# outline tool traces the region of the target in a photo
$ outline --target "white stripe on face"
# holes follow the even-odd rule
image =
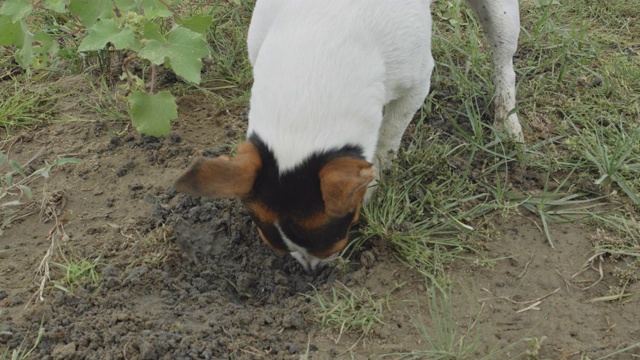
[[[318,265],[324,265],[323,259],[318,258],[309,253],[305,248],[299,246],[289,239],[283,231],[278,222],[276,221],[274,224],[281,236],[285,244],[291,252],[291,254],[303,267],[306,272],[315,271],[318,267]],[[332,256],[324,260],[331,260],[336,256]]]

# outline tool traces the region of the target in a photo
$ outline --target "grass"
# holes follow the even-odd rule
[[[2,95],[0,98],[0,128],[5,129],[7,134],[22,129],[27,129],[37,125],[43,124],[50,120],[54,115],[57,101],[60,96],[50,94],[45,91],[40,92],[29,90],[29,87],[14,81],[7,85],[0,83],[0,92]]]
[[[61,253],[64,263],[60,263],[52,262],[52,265],[61,270],[62,270],[62,276],[55,280],[53,280],[54,287],[65,292],[73,292],[79,287],[88,284],[98,285],[100,278],[98,267],[102,265],[100,257],[93,259],[81,259],[77,260],[68,258],[62,253]]]
[[[44,317],[39,324],[37,337],[34,340],[34,344],[29,348],[26,347],[27,334],[19,346],[11,351],[7,348],[5,351],[0,354],[0,360],[26,360],[30,358],[33,352],[39,345],[43,338],[45,334],[44,321]]]
[[[337,286],[332,287],[329,296],[316,291],[314,295],[304,295],[318,305],[315,310],[317,320],[320,326],[333,334],[338,334],[334,340],[337,345],[344,333],[353,333],[358,335],[362,338],[367,339],[371,334],[375,327],[383,324],[383,312],[385,307],[388,307],[389,297],[393,291],[402,286],[397,286],[387,291],[384,297],[377,298],[367,289],[363,287],[359,292],[353,290],[338,281]]]
[[[427,292],[428,315],[410,315],[414,326],[418,329],[423,340],[422,346],[423,350],[416,350],[404,353],[392,353],[382,356],[397,359],[424,359],[441,360],[456,359],[460,360],[469,359],[477,359],[477,351],[482,341],[479,333],[475,327],[475,320],[460,334],[452,301],[451,289],[442,290],[432,285]],[[425,322],[426,318],[430,319],[430,325]]]
[[[487,224],[487,214],[498,212],[505,218],[525,211],[534,216],[550,247],[555,246],[551,231],[557,223],[583,222],[602,232],[591,250],[595,255],[640,260],[640,226],[637,221],[640,201],[640,65],[640,0],[604,3],[587,0],[577,0],[569,6],[561,2],[545,1],[521,2],[522,28],[516,63],[519,107],[517,111],[526,130],[527,142],[525,146],[498,141],[492,128],[492,65],[479,23],[462,0],[434,2],[434,53],[437,64],[432,79],[435,88],[406,136],[404,146],[390,172],[383,177],[376,197],[363,210],[364,224],[350,246],[352,251],[368,241],[390,241],[399,260],[433,280],[427,301],[430,323],[414,322],[428,349],[396,355],[419,358],[474,359],[480,339],[472,323],[463,333],[458,332],[446,277],[449,265],[475,251],[481,258],[482,243],[493,235],[493,228]],[[212,51],[200,88],[224,99],[227,106],[246,105],[252,72],[246,56],[246,33],[254,0],[197,3],[184,11],[205,12],[216,18],[207,37]],[[315,305],[319,325],[337,335],[336,342],[347,332],[366,338],[382,325],[390,293],[378,297],[365,288],[356,289],[338,285],[327,291],[307,296]],[[16,86],[0,105],[0,118],[10,119],[4,128],[30,127],[39,121],[38,98]],[[85,259],[57,265],[65,273],[56,285],[67,291],[86,282],[96,282],[99,259]],[[94,110],[109,118],[118,118],[117,100],[103,82],[96,92],[104,93]],[[132,264],[161,264],[168,254],[160,250],[134,260]],[[534,187],[524,188],[515,181],[518,172],[540,175]],[[546,338],[529,338],[530,350],[522,356],[536,358]],[[166,240],[165,234],[152,234],[144,243],[150,248]],[[612,358],[634,347],[630,346],[603,357]],[[614,300],[629,295],[622,290]]]
[[[251,66],[247,58],[246,41],[247,32],[255,0],[240,0],[236,1],[213,2],[211,6],[200,9],[213,16],[214,21],[208,33],[208,37],[211,50],[211,57],[207,72],[203,76],[201,88],[217,96],[221,96],[225,101],[227,105],[244,105],[248,102],[250,86],[252,82],[252,75]]]
[[[488,198],[489,194],[482,192],[461,173],[464,169],[452,167],[447,160],[465,151],[462,145],[454,146],[450,143],[436,142],[438,134],[431,133],[421,121],[416,127],[413,135],[414,139],[399,155],[390,174],[382,177],[381,185],[374,199],[364,207],[363,214],[366,224],[360,231],[359,235],[350,245],[356,247],[361,243],[374,238],[392,242],[400,259],[432,278],[442,275],[446,265],[460,253],[469,249],[474,245],[467,241],[469,237],[479,233],[469,223],[480,218],[494,208],[483,201]]]
[[[523,30],[516,67],[519,77],[520,116],[533,138],[543,140],[520,147],[498,141],[492,136],[490,107],[492,88],[490,55],[482,52],[479,26],[466,7],[459,2],[437,4],[434,17],[440,20],[434,28],[436,39],[448,39],[434,42],[434,56],[438,62],[433,77],[436,88],[429,98],[423,115],[410,135],[410,143],[401,154],[390,176],[384,179],[377,200],[363,210],[368,225],[362,231],[362,239],[382,238],[393,243],[403,259],[429,274],[442,274],[444,265],[460,250],[466,250],[474,244],[468,240],[486,235],[480,230],[484,214],[495,209],[506,215],[520,207],[538,216],[547,240],[553,246],[549,228],[554,223],[577,221],[600,222],[601,226],[638,227],[630,218],[620,224],[620,210],[626,201],[637,204],[639,188],[640,133],[636,121],[640,116],[637,103],[640,78],[639,67],[617,48],[607,48],[614,39],[620,47],[640,41],[632,32],[619,37],[617,29],[601,28],[599,32],[586,32],[585,27],[607,15],[583,2],[587,11],[574,14],[574,10],[557,5],[543,6],[523,5]],[[509,176],[517,168],[546,175],[546,180],[533,190],[515,188]],[[607,10],[637,13],[636,7],[622,5]],[[443,127],[444,137],[425,126],[424,122]],[[595,187],[584,187],[579,179],[591,180]],[[576,90],[576,83],[588,81]],[[608,74],[606,80],[595,80]],[[603,202],[613,206],[602,208]]]
[[[640,16],[640,0],[595,7],[588,1],[580,1],[570,6],[522,3],[522,29],[517,59],[519,115],[527,132],[527,145],[520,146],[495,140],[490,107],[492,90],[490,54],[484,52],[480,26],[462,1],[434,3],[435,35],[433,50],[437,64],[432,79],[435,88],[428,98],[423,112],[406,137],[407,143],[390,173],[383,178],[376,198],[362,210],[365,222],[352,245],[352,251],[366,241],[378,240],[389,241],[402,262],[435,280],[441,290],[446,288],[447,266],[469,252],[480,248],[484,239],[492,237],[491,228],[484,226],[485,215],[496,211],[507,217],[522,211],[534,215],[550,247],[554,246],[551,229],[558,223],[583,222],[606,234],[594,242],[593,253],[618,258],[640,259],[640,224],[637,220],[640,189],[640,133],[637,120],[640,116],[640,65],[640,23],[628,20]],[[415,358],[472,358],[472,340],[456,341],[451,332],[453,318],[447,315],[446,294],[439,300],[430,297],[432,325],[416,324],[430,349]],[[522,188],[513,182],[516,171],[539,174],[537,188]],[[536,358],[544,339],[532,338],[529,352],[521,355]],[[629,295],[623,289],[614,300]]]

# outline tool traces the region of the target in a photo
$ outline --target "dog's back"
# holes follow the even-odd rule
[[[250,59],[254,67],[254,82],[250,107],[248,135],[257,134],[269,147],[277,160],[280,172],[291,170],[311,154],[350,144],[362,147],[365,159],[372,162],[382,118],[383,106],[428,79],[433,61],[430,54],[430,29],[429,0],[323,0],[260,0],[256,5],[249,34],[248,46]]]

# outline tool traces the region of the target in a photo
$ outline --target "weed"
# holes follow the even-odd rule
[[[338,333],[337,338],[333,340],[338,344],[343,334],[348,333],[355,333],[361,336],[361,338],[367,338],[376,326],[384,324],[382,320],[384,307],[388,304],[390,294],[401,286],[397,286],[389,290],[384,297],[375,299],[373,294],[363,287],[358,293],[343,284],[338,282],[339,287],[337,286],[332,287],[330,296],[321,295],[317,290],[314,295],[304,295],[316,304],[315,310],[317,320],[322,328],[331,329],[333,333]]]
[[[154,229],[145,235],[143,236],[138,234],[140,241],[135,241],[136,246],[133,253],[136,255],[141,254],[128,264],[127,269],[133,268],[142,264],[154,267],[160,266],[168,258],[172,248],[171,241],[173,237],[173,227],[163,226]]]
[[[255,0],[240,0],[232,2],[217,2],[207,11],[215,19],[208,34],[209,42],[212,49],[211,55],[212,71],[205,75],[203,89],[218,95],[222,94],[227,101],[227,106],[233,103],[244,104],[248,100],[249,88],[252,81],[252,73],[246,52],[246,36]]]
[[[33,352],[39,345],[45,334],[44,321],[44,317],[39,324],[37,336],[32,347],[27,349],[25,346],[25,341],[27,340],[28,332],[20,345],[15,349],[11,351],[7,348],[0,356],[0,360],[25,360],[30,358]],[[9,358],[9,353],[11,355]]]
[[[612,126],[607,130],[593,126],[585,125],[582,129],[578,129],[574,123],[568,120],[575,131],[579,140],[578,148],[583,158],[589,163],[596,168],[600,176],[594,183],[604,188],[606,193],[611,193],[611,186],[614,184],[618,185],[634,204],[640,204],[640,198],[638,194],[640,190],[640,154],[640,128],[626,130],[619,126]]]
[[[33,195],[30,184],[39,177],[48,178],[53,168],[70,163],[78,163],[80,160],[73,158],[61,158],[57,159],[52,163],[45,162],[45,166],[36,170],[29,174],[25,172],[24,168],[41,154],[39,153],[21,166],[15,161],[8,158],[4,153],[0,151],[0,169],[4,167],[8,164],[11,169],[0,179],[0,234],[17,219],[28,216],[37,210],[32,204]],[[27,202],[22,201],[26,198]],[[7,200],[12,198],[14,200]]]
[[[45,92],[29,91],[28,87],[15,81],[13,84],[0,87],[0,93],[3,95],[0,98],[0,127],[10,131],[23,128],[29,128],[35,125],[42,124],[51,119],[56,107],[57,100],[61,96],[52,95]]]
[[[426,295],[427,299],[430,324],[424,322],[424,316],[414,314],[410,314],[413,324],[419,331],[423,340],[425,350],[415,350],[410,352],[385,354],[381,357],[392,357],[396,359],[427,359],[440,360],[489,359],[499,358],[520,342],[516,342],[498,351],[494,351],[482,357],[478,356],[478,349],[482,343],[482,335],[476,325],[484,308],[484,304],[479,308],[474,320],[464,329],[462,333],[458,330],[460,326],[455,319],[455,312],[452,302],[452,296],[451,287],[445,288],[437,287],[432,285],[428,289]],[[471,304],[478,303],[473,299]],[[468,293],[467,297],[471,298]]]
[[[54,287],[66,292],[72,292],[80,286],[91,284],[97,285],[100,279],[99,272],[97,267],[103,265],[99,256],[92,260],[87,259],[73,260],[68,259],[63,253],[61,253],[64,263],[58,263],[54,262],[51,264],[63,271],[62,277],[53,281]]]
[[[105,119],[109,121],[119,121],[124,122],[129,121],[128,108],[127,100],[120,88],[113,90],[109,87],[105,78],[100,78],[98,85],[91,81],[89,82],[92,89],[90,100],[85,97],[81,98],[81,103],[92,109],[95,113],[100,115]]]

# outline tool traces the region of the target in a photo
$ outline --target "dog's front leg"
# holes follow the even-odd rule
[[[520,21],[518,0],[467,0],[479,18],[487,34],[493,52],[494,74],[493,78],[495,90],[494,102],[495,106],[495,127],[503,129],[514,141],[524,142],[524,138],[518,117],[515,113],[509,114],[516,106],[516,82],[513,64],[513,56],[516,52],[520,28]]]

